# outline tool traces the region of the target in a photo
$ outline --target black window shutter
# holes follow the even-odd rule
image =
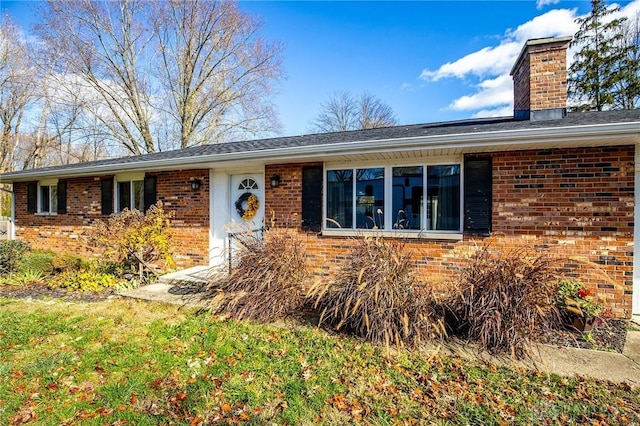
[[[144,179],[144,211],[146,212],[150,207],[156,203],[157,194],[156,193],[156,184],[157,176],[146,176]]]
[[[27,213],[35,213],[37,208],[37,182],[28,182],[27,185]]]
[[[481,158],[466,158],[464,166],[464,233],[487,236],[491,233],[492,219],[492,161],[491,157],[485,157]]]
[[[57,214],[67,214],[67,181],[59,181],[57,185]]]
[[[109,178],[101,180],[101,213],[104,215],[109,215],[113,213],[113,178]]]
[[[322,214],[322,200],[323,178],[323,171],[322,166],[311,166],[302,168],[302,229],[304,230],[317,232],[321,230]]]

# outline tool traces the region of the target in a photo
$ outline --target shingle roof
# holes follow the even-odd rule
[[[208,157],[210,161],[215,161],[215,157],[233,153],[253,152],[258,158],[261,152],[289,148],[319,147],[340,143],[345,144],[361,142],[463,134],[468,135],[486,133],[576,127],[591,125],[640,122],[640,109],[636,110],[568,113],[565,118],[557,120],[533,121],[524,121],[516,120],[511,117],[466,120],[406,125],[363,130],[313,134],[221,143],[141,155],[107,159],[95,161],[12,172],[0,175],[0,181],[10,181],[37,174],[49,174],[53,172],[66,173],[99,167],[109,170],[116,168],[115,166],[136,163],[143,167],[145,163],[155,163],[159,161],[184,159],[185,165],[200,157]]]

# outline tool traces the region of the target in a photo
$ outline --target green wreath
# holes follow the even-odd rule
[[[237,213],[241,217],[245,220],[249,220],[253,218],[257,213],[260,205],[258,197],[256,195],[249,192],[245,192],[236,200],[235,205]],[[245,202],[247,206],[245,210],[244,206]]]

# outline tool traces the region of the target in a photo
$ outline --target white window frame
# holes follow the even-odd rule
[[[455,240],[461,240],[463,236],[464,208],[464,179],[463,158],[459,156],[441,157],[431,159],[415,159],[406,161],[374,162],[368,161],[356,162],[325,163],[323,173],[324,188],[322,222],[322,234],[326,236],[352,236],[368,234],[378,234],[392,237]],[[445,166],[447,165],[458,165],[460,169],[460,192],[459,196],[460,210],[460,222],[457,230],[435,230],[421,229],[417,230],[405,229],[393,229],[394,214],[386,214],[392,210],[393,200],[393,167],[406,167],[423,166],[423,188],[427,189],[427,167],[432,166]],[[356,196],[355,192],[356,182],[356,170],[366,168],[384,168],[384,207],[383,211],[384,223],[384,229],[357,229],[355,217]],[[327,203],[328,191],[327,172],[333,170],[353,170],[353,206],[352,213],[354,217],[352,221],[352,228],[327,228]],[[421,212],[422,222],[426,224],[426,209],[427,197],[423,197]]]
[[[58,201],[57,196],[57,189],[58,179],[46,179],[38,182],[37,189],[37,205],[36,214],[43,215],[57,215],[57,205]],[[49,188],[49,193],[48,197],[49,205],[49,209],[44,211],[44,202],[42,192],[42,188],[46,188],[45,187]]]
[[[134,172],[136,173],[127,173],[119,174],[115,176],[114,193],[114,213],[121,213],[122,211],[120,208],[120,197],[121,199],[120,190],[120,184],[125,183],[129,183],[129,195],[130,193],[129,205],[131,206],[130,210],[137,209],[135,205],[135,201],[134,182],[141,182],[143,195],[143,204],[144,202],[144,173]]]

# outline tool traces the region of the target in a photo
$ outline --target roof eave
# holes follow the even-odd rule
[[[626,122],[604,124],[485,132],[383,139],[352,142],[344,142],[329,144],[247,151],[232,153],[206,155],[149,161],[143,161],[82,167],[76,167],[70,170],[22,171],[3,175],[1,180],[7,183],[53,177],[61,178],[94,175],[104,175],[127,171],[163,169],[192,169],[209,166],[213,163],[224,163],[259,159],[265,162],[322,158],[353,153],[364,153],[397,151],[401,145],[402,150],[426,150],[448,148],[468,149],[493,147],[497,148],[508,145],[517,149],[525,149],[529,146],[544,144],[551,146],[559,142],[575,141],[627,137],[630,143],[640,143],[640,122]]]

